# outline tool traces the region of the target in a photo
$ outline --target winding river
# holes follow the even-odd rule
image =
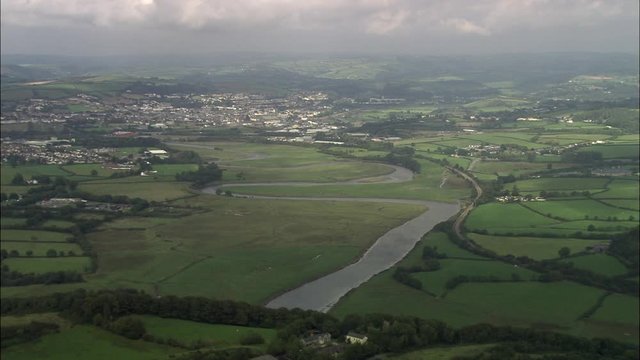
[[[282,200],[317,201],[349,201],[397,203],[402,204],[416,204],[426,206],[428,210],[399,226],[392,229],[378,238],[375,242],[361,257],[358,261],[336,271],[286,292],[268,302],[266,306],[272,308],[298,308],[326,312],[345,294],[368,280],[375,275],[389,268],[405,257],[425,233],[431,230],[435,225],[452,217],[459,211],[459,205],[440,202],[402,199],[370,198],[351,198],[341,197],[337,198],[317,197],[280,197],[245,195],[236,194],[235,197]],[[390,174],[347,181],[330,183],[285,182],[259,183],[232,183],[210,186],[202,190],[204,193],[215,194],[218,189],[225,186],[300,186],[362,184],[407,182],[413,180],[413,173],[405,168],[389,165],[394,169]]]

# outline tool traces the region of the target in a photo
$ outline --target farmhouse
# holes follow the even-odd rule
[[[346,335],[345,340],[346,342],[352,344],[365,344],[369,338],[365,335],[353,332],[350,332]]]
[[[309,335],[302,339],[303,345],[309,347],[321,347],[326,345],[330,343],[331,339],[331,335],[328,333],[311,332]]]
[[[145,151],[145,155],[152,157],[157,157],[163,159],[168,157],[168,152],[164,150],[160,149],[151,149]]]

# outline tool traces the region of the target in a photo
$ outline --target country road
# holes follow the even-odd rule
[[[461,176],[470,183],[471,183],[474,188],[476,192],[476,196],[470,204],[464,208],[462,212],[458,216],[455,221],[453,227],[454,231],[459,238],[463,240],[462,225],[467,216],[470,212],[475,206],[476,201],[482,196],[483,192],[482,188],[479,185],[474,178],[462,171],[452,167],[448,167],[449,170]]]

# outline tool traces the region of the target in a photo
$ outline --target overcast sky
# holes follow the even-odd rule
[[[479,53],[571,51],[624,52],[638,53],[639,0],[214,0],[1,0],[1,50],[3,54],[61,54],[84,55],[161,54],[210,54],[239,51],[310,53],[470,54]]]

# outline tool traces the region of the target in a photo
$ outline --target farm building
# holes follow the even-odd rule
[[[345,340],[346,342],[352,344],[365,344],[369,338],[365,335],[353,332],[350,332],[346,335]]]

